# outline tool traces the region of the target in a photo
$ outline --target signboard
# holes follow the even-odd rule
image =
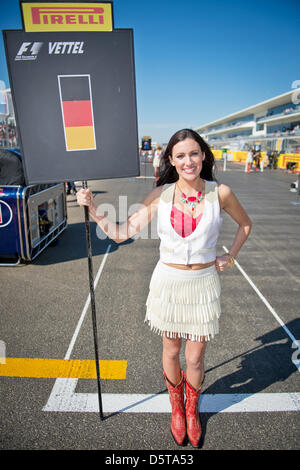
[[[74,3],[70,2],[54,3],[43,2],[39,3],[33,2],[21,2],[24,25],[24,31],[29,32],[70,31],[113,31],[112,6],[112,2],[94,3]]]
[[[142,150],[151,150],[151,137],[146,136],[142,138]]]
[[[22,31],[5,31],[4,36],[9,72],[21,142],[26,182],[28,184],[126,177],[139,175],[138,143],[132,30],[121,29],[110,32],[88,32],[26,33]]]

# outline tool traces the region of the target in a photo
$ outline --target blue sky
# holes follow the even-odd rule
[[[134,28],[134,40],[139,136],[150,135],[154,141],[162,143],[167,142],[172,133],[183,127],[196,127],[290,90],[293,80],[300,80],[299,46],[300,42],[300,0],[253,0],[246,2],[239,0],[151,0],[114,0],[113,5],[115,28]],[[21,29],[21,20],[18,0],[0,0],[0,29]],[[2,36],[0,42],[0,78],[9,86]]]

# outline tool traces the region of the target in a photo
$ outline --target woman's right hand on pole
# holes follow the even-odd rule
[[[76,195],[77,199],[77,203],[81,206],[88,206],[90,210],[94,208],[93,194],[92,193],[89,189],[80,189],[77,193]]]

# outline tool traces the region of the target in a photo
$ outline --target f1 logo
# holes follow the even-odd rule
[[[15,60],[35,60],[43,44],[42,42],[23,42],[15,58]]]

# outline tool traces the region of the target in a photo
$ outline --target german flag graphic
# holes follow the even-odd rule
[[[95,132],[93,114],[93,108],[91,90],[90,79],[90,75],[59,75],[58,80],[65,139],[66,147],[66,151],[94,150],[96,147]]]

